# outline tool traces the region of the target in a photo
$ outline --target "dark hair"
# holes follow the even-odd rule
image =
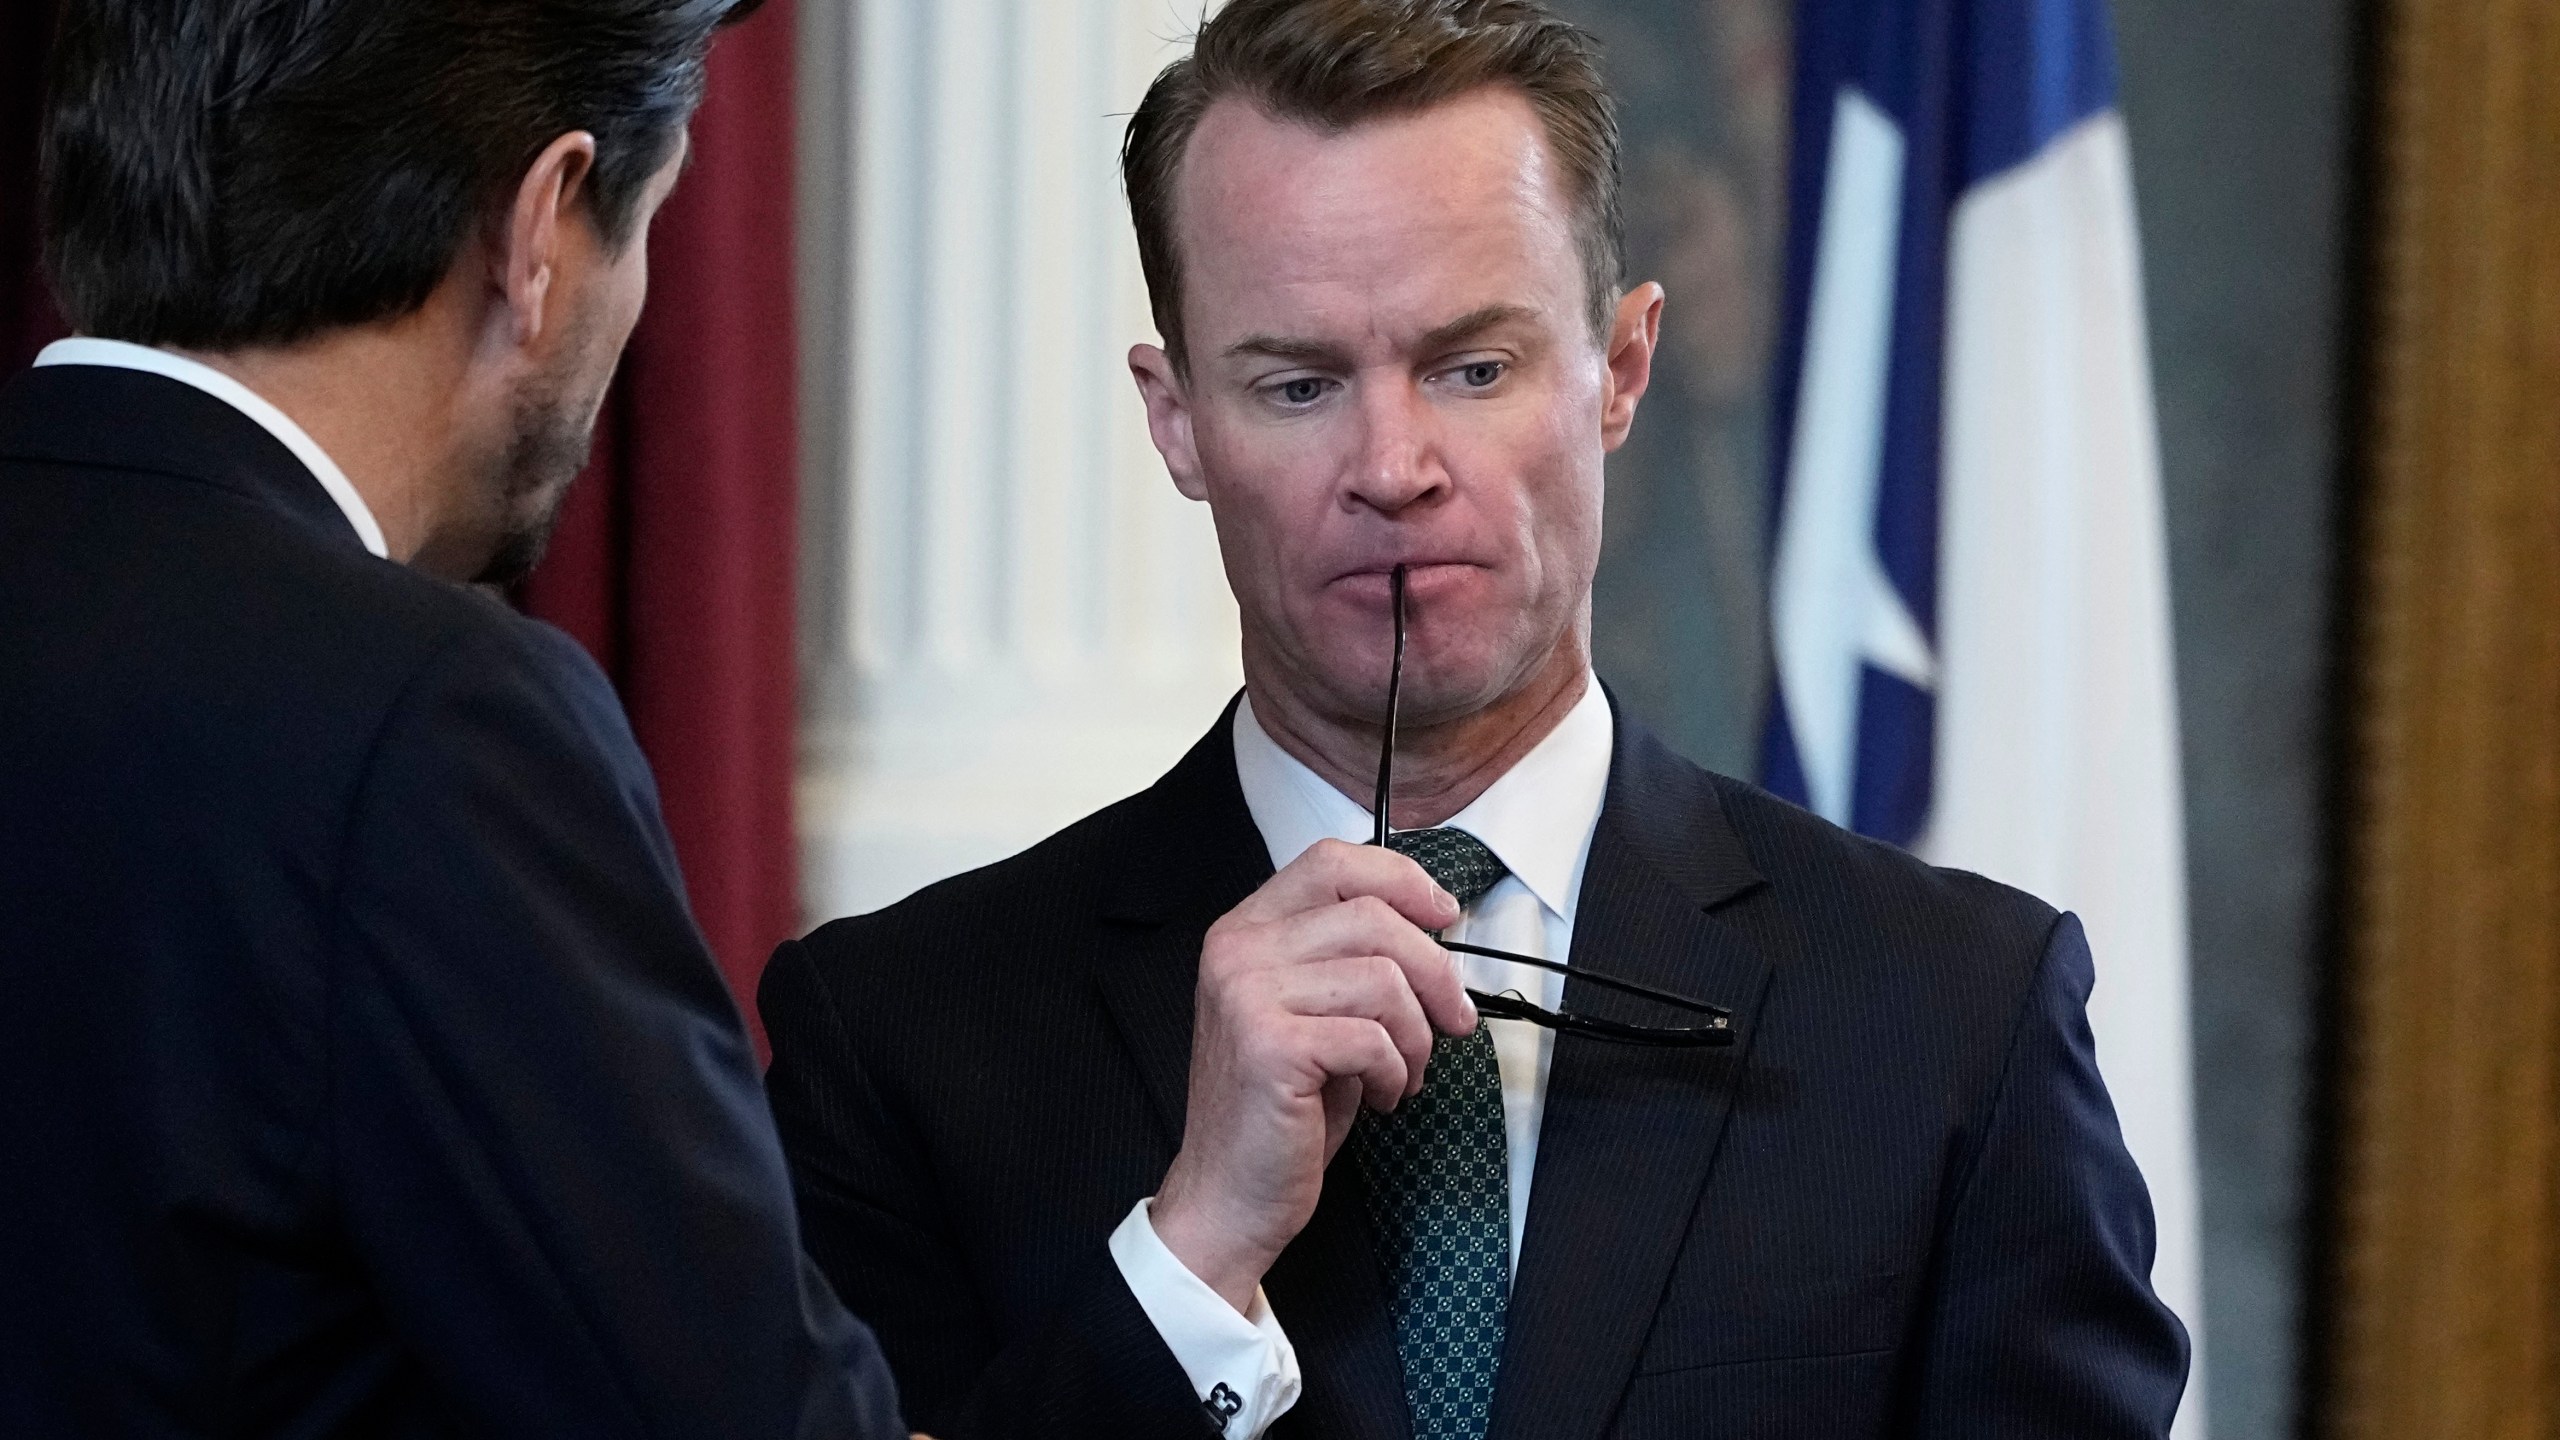
[[[471,233],[508,199],[542,148],[569,131],[593,132],[598,154],[584,192],[599,233],[614,247],[628,241],[639,197],[698,103],[713,30],[754,8],[755,0],[66,0],[59,19],[43,140],[42,199],[47,268],[66,317],[84,334],[213,350],[292,342],[327,329],[399,316],[425,303]]]
[[[1594,334],[1606,334],[1624,277],[1619,128],[1592,37],[1529,0],[1234,0],[1199,28],[1191,55],[1171,63],[1157,76],[1126,127],[1121,166],[1155,323],[1178,370],[1187,364],[1181,325],[1182,269],[1174,230],[1173,199],[1184,151],[1202,115],[1220,98],[1244,97],[1272,117],[1339,131],[1375,117],[1417,111],[1486,86],[1509,86],[1524,94],[1538,112],[1573,206]]]

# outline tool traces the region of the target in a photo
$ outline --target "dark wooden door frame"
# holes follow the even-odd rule
[[[2372,318],[2357,601],[2344,902],[2348,957],[2339,1036],[2337,1183],[2326,1394],[2310,1397],[2332,1434],[2357,1440],[2560,1436],[2560,5],[2550,0],[2383,0],[2379,6]]]

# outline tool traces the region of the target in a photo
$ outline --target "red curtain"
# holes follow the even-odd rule
[[[651,233],[650,299],[599,427],[595,459],[573,493],[549,557],[521,592],[526,608],[580,638],[615,681],[655,772],[696,915],[753,1025],[751,993],[768,951],[799,924],[792,798],[796,697],[794,631],[796,471],[793,273],[793,18],[790,0],[773,0],[714,44],[708,96],[693,125],[694,161]],[[48,0],[0,0],[0,378],[13,373],[65,330],[39,274],[35,171],[44,60],[54,7]]]
[[[577,636],[615,681],[654,771],[697,917],[750,1021],[752,990],[771,947],[798,930],[797,866],[792,804],[796,725],[796,351],[793,302],[793,18],[790,0],[775,0],[722,35],[713,50],[708,95],[692,126],[693,162],[650,233],[650,296],[599,427],[594,458],[571,495],[546,561],[522,588],[524,608]]]

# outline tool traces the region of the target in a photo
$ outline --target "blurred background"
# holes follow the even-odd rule
[[[2186,1278],[2161,1282],[2203,1340],[2183,1435],[2560,1435],[2560,662],[2560,20],[2546,0],[2113,0],[2102,15],[2130,164],[2165,565],[2183,962],[2163,1038],[2179,1152],[2154,1177]],[[699,915],[743,995],[775,940],[1005,854],[1150,781],[1206,729],[1238,683],[1234,622],[1206,513],[1170,489],[1121,358],[1152,333],[1115,169],[1120,124],[1199,18],[1198,0],[778,0],[721,42],[693,169],[653,243],[652,303],[555,555],[519,599],[587,641],[620,684],[661,781]],[[1599,670],[1631,709],[1704,766],[1756,778],[1771,708],[1773,548],[1806,234],[1789,237],[1803,15],[1845,24],[1895,5],[1778,0],[1551,0],[1603,41],[1623,114],[1632,273],[1668,287],[1663,350],[1633,440],[1613,459],[1596,623]],[[0,366],[12,371],[60,329],[34,273],[34,131],[50,0],[0,0]],[[1924,16],[2044,15],[2052,4],[1899,7]]]

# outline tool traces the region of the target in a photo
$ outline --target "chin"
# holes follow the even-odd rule
[[[476,578],[480,584],[513,585],[525,578],[543,557],[572,484],[586,465],[592,442],[592,408],[581,411],[530,400],[520,406],[512,440],[486,483],[493,503],[495,535]]]
[[[1416,645],[1421,636],[1409,634],[1402,713],[1421,724],[1477,713],[1541,683],[1577,634],[1572,624],[1551,628],[1536,624],[1537,617],[1514,613],[1506,623],[1495,621],[1454,636],[1432,637],[1435,643]]]
[[[1537,671],[1537,661],[1520,659],[1483,644],[1423,644],[1419,635],[1409,635],[1398,709],[1404,725],[1428,725],[1474,713],[1498,702]],[[1361,648],[1341,647],[1330,653],[1355,657],[1355,668],[1323,676],[1345,716],[1373,724],[1384,715],[1390,654],[1386,644],[1380,643],[1372,655]]]
[[[508,536],[493,550],[474,578],[474,583],[500,587],[512,587],[524,581],[538,565],[547,549],[549,533],[547,528],[537,533],[520,533]]]
[[[566,482],[551,487],[548,494],[518,512],[491,548],[477,578],[478,583],[505,586],[521,583],[539,564],[557,527],[567,488]]]
[[[1497,668],[1488,664],[1465,665],[1449,670],[1418,675],[1413,672],[1409,656],[1407,674],[1399,708],[1403,722],[1415,725],[1429,725],[1467,716],[1492,707],[1514,691],[1535,667]]]

